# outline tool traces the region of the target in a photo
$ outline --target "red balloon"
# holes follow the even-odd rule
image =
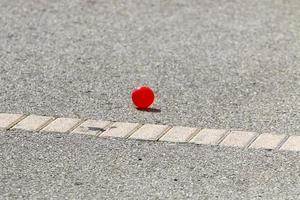
[[[135,106],[140,109],[146,109],[153,103],[154,99],[154,93],[152,89],[149,86],[143,85],[134,89],[131,94],[132,100]]]

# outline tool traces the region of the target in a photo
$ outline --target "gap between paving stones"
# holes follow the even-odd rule
[[[153,141],[189,143],[204,145],[233,147],[246,149],[250,148],[259,149],[277,150],[296,151],[300,151],[300,136],[270,133],[260,133],[243,131],[219,129],[205,129],[190,127],[174,126],[154,124],[144,124],[124,122],[115,122],[91,119],[84,119],[61,117],[18,114],[0,113],[0,128],[8,130],[22,130],[40,132],[56,132],[74,134],[92,135],[96,137],[116,137],[120,138]]]

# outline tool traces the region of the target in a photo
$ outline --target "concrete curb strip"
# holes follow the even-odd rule
[[[98,120],[88,119],[65,118],[65,117],[56,118],[51,116],[27,115],[20,114],[0,113],[0,129],[6,129],[4,130],[14,129],[31,131],[54,132],[91,135],[98,137],[116,137],[143,140],[154,141],[179,142],[190,143],[205,145],[216,145],[241,148],[269,149],[274,150],[300,151],[300,136],[293,135],[291,136],[282,134],[268,133],[263,133],[261,134],[253,132],[238,131],[221,129],[203,129],[190,127],[174,126],[151,124],[145,124],[122,122],[114,122]]]

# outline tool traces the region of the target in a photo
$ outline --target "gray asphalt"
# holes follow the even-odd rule
[[[296,0],[213,1],[209,0],[179,1],[96,1],[92,0],[48,1],[34,1],[0,0],[0,83],[1,87],[0,98],[0,112],[20,112],[53,115],[92,117],[110,120],[169,124],[213,128],[236,128],[252,131],[300,134],[300,2]],[[130,100],[130,90],[140,84],[148,84],[155,89],[157,97],[154,107],[162,112],[141,112],[134,109]]]
[[[300,134],[300,0],[259,0],[247,1],[237,0],[145,1],[97,1],[93,0],[43,1],[0,0],[0,112],[29,113],[75,117],[89,117],[109,120],[167,124],[214,128],[235,128],[252,131]],[[189,145],[116,140],[58,134],[39,134],[22,132],[0,131],[0,199],[176,199],[300,199],[299,153],[259,151]],[[147,84],[153,87],[157,96],[154,107],[161,112],[141,112],[133,108],[130,101],[130,90],[140,84]]]
[[[6,132],[0,131],[0,165],[1,169],[0,182],[1,199],[238,199],[300,199],[300,153],[259,151],[250,150],[246,151],[238,149],[211,147],[189,144],[176,145],[168,143],[163,143],[123,140],[103,139],[80,135],[30,133],[14,131]]]

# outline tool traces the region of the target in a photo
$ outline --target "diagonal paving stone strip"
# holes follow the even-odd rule
[[[108,130],[107,130],[101,134],[100,133],[100,137],[116,137],[127,138],[133,131],[139,127],[139,124],[137,123],[131,123],[119,122],[115,122],[110,126]]]
[[[59,132],[66,133],[72,130],[72,128],[73,128],[80,123],[81,119],[69,118],[57,118],[47,126],[46,127],[42,129],[42,131],[53,132]]]
[[[144,125],[130,136],[131,139],[149,140],[153,140],[151,141],[157,140],[170,128],[166,125],[158,125],[150,124],[146,124]]]
[[[0,113],[0,128],[1,128],[5,129],[10,127],[11,126],[25,115],[19,114],[14,114],[4,113]]]
[[[259,135],[257,139],[251,144],[249,148],[262,149],[274,149],[279,146],[282,141],[286,136],[281,134],[274,134],[268,133],[264,133],[260,135]]]
[[[21,129],[29,131],[36,131],[48,122],[51,122],[49,121],[55,118],[53,117],[43,116],[33,115],[29,115],[24,119],[14,126],[13,125],[12,129]]]
[[[93,135],[97,135],[97,134],[102,132],[106,130],[103,130],[110,124],[112,123],[108,121],[94,120],[87,120],[81,124],[70,133],[74,133],[79,134]]]
[[[217,145],[218,143],[222,138],[226,134],[227,130],[221,129],[203,129],[194,137],[189,141],[192,143],[200,144],[211,145]]]
[[[300,151],[300,136],[290,136],[285,143],[281,146],[280,150],[298,151]]]
[[[177,142],[187,142],[189,138],[191,138],[195,132],[199,129],[195,128],[186,127],[176,126],[178,127],[173,127],[164,135],[159,139],[160,141]]]
[[[253,132],[235,131],[231,131],[220,144],[222,146],[242,147],[246,147],[254,138],[257,134],[258,133]]]
[[[98,120],[88,119],[87,120],[81,119],[61,117],[57,118],[50,116],[29,115],[4,113],[0,113],[0,127],[8,130],[13,129],[18,129],[30,131],[55,132],[75,134],[93,135],[97,137],[114,137],[134,139],[153,141],[181,142],[208,145],[215,145],[231,147],[244,148],[280,150],[293,151],[300,151],[300,136],[270,133],[264,133],[260,134],[253,132],[240,131],[220,129],[203,129],[188,127],[151,124],[145,124],[122,122],[114,122]]]

